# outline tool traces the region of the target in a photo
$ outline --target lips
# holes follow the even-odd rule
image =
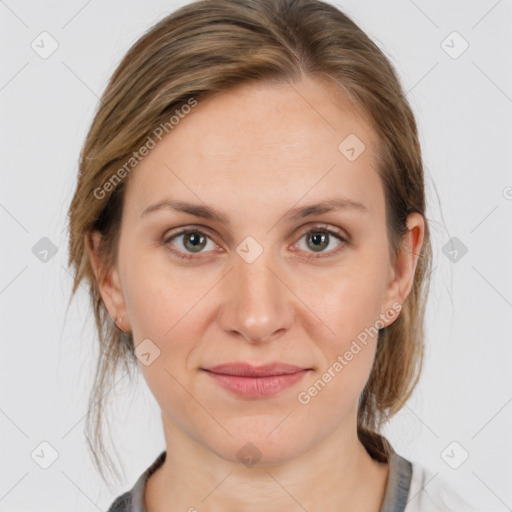
[[[279,363],[273,363],[261,366],[255,366],[245,363],[230,363],[203,369],[205,373],[212,378],[215,383],[231,394],[246,399],[256,399],[265,398],[274,395],[291,387],[300,381],[311,369],[294,365]]]
[[[204,369],[207,371],[218,374],[245,377],[264,377],[294,374],[309,369],[309,368],[277,362],[260,366],[254,366],[247,363],[232,363],[224,364]]]

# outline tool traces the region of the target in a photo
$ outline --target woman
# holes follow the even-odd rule
[[[159,22],[134,44],[111,77],[81,153],[79,181],[70,209],[70,264],[75,265],[74,293],[83,278],[89,282],[101,347],[92,404],[99,402],[91,444],[100,472],[102,398],[119,365],[138,366],[161,409],[166,448],[131,488],[112,503],[109,511],[248,510],[355,510],[363,512],[462,510],[462,503],[425,469],[399,456],[378,431],[404,404],[419,379],[423,349],[423,320],[432,255],[426,218],[422,160],[415,119],[391,64],[364,32],[334,6],[315,0],[203,0],[186,5]]]

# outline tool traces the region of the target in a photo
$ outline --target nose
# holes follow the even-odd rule
[[[236,336],[251,343],[267,343],[281,336],[288,331],[293,323],[295,312],[292,291],[288,288],[284,274],[271,256],[264,251],[255,261],[249,263],[237,255],[234,259],[233,267],[222,283],[223,288],[222,293],[223,300],[218,313],[218,320],[222,329],[231,336]]]

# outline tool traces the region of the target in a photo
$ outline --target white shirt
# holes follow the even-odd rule
[[[412,467],[412,473],[406,506],[403,512],[476,512],[476,509],[471,506],[467,503],[452,489],[447,484],[440,476],[413,462]]]

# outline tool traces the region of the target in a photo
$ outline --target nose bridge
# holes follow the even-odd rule
[[[229,274],[228,292],[229,299],[223,305],[222,317],[223,328],[229,331],[238,333],[249,341],[265,341],[275,336],[278,331],[288,328],[293,318],[292,306],[289,302],[287,288],[276,275],[278,266],[273,256],[274,252],[268,248],[263,251],[254,259],[243,256],[255,249],[249,247],[249,251],[235,255],[233,270]],[[248,247],[242,243],[238,250],[242,251]]]
[[[274,266],[270,252],[268,249],[252,262],[248,262],[241,258],[236,262],[234,270],[235,276],[240,284],[240,291],[243,295],[244,302],[253,301],[264,304],[269,301],[274,301],[278,292],[276,284],[276,278],[274,274],[270,269]]]

